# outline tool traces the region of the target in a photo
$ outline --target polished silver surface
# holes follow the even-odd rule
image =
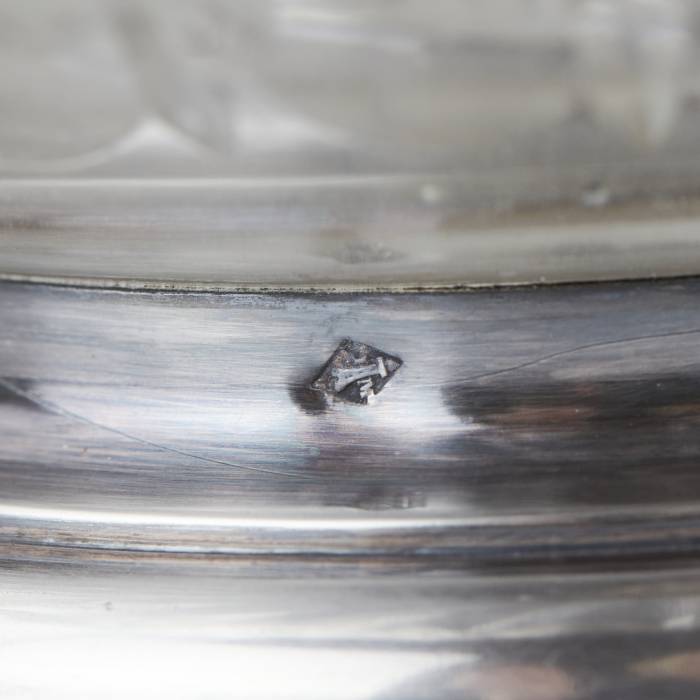
[[[140,561],[124,556],[120,566],[108,566],[96,558],[76,569],[55,564],[2,573],[2,696],[9,698],[156,698],[161,700],[203,698],[279,699],[468,700],[691,700],[697,697],[700,651],[698,570],[599,574],[571,571],[569,575],[531,575],[373,576],[355,577],[305,576],[305,566],[269,577],[249,578],[247,559],[225,565],[210,560],[186,567],[180,561],[157,573],[146,570]]]
[[[573,532],[556,546],[585,554],[584,543],[602,556],[610,545],[603,523],[641,548],[654,548],[693,523],[700,485],[697,469],[697,350],[700,339],[699,283],[691,280],[462,293],[391,295],[238,294],[125,292],[4,283],[0,288],[2,419],[1,489],[3,526],[28,543],[59,542],[65,537],[83,545],[178,549],[179,523],[189,533],[181,545],[195,550],[260,548],[419,552],[491,557],[490,548],[506,547],[494,556],[540,556],[552,532]],[[351,336],[402,360],[403,365],[371,406],[330,401],[312,385],[341,340]],[[671,529],[651,527],[660,519]]]
[[[498,514],[548,511],[692,502],[696,487],[695,387],[700,323],[696,280],[459,293],[342,295],[121,292],[6,283],[0,288],[1,346],[4,421],[2,491],[6,504],[54,509],[65,507],[220,517],[248,516],[250,506],[295,510],[338,508],[350,517],[387,505],[409,517]],[[403,365],[371,407],[328,402],[310,386],[342,339],[352,337],[401,358]],[[654,469],[660,462],[677,473],[659,491]],[[596,463],[595,479],[584,469]]]
[[[0,284],[0,585],[1,695],[10,698],[139,697],[148,698],[474,698],[480,700],[697,697],[700,652],[697,561],[700,526],[698,363],[700,281],[682,280],[430,294],[227,294],[108,290],[10,283]],[[371,406],[331,401],[310,386],[342,339],[352,336],[404,362]]]

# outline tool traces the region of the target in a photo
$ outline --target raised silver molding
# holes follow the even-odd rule
[[[691,280],[435,294],[236,294],[128,292],[3,283],[0,288],[3,431],[0,488],[5,508],[51,513],[90,511],[128,515],[127,525],[142,517],[166,524],[169,517],[236,524],[265,522],[265,512],[308,526],[310,519],[333,516],[345,521],[468,524],[471,518],[550,518],[588,516],[605,509],[618,516],[651,508],[666,516],[693,503],[700,484],[695,466],[700,444],[694,428],[700,323],[699,283]],[[348,336],[402,358],[403,366],[372,406],[328,403],[310,385],[339,343]],[[659,486],[656,469],[660,462],[676,476]]]
[[[536,699],[697,697],[700,649],[697,560],[700,539],[699,390],[700,281],[684,280],[433,294],[231,294],[121,291],[7,283],[0,284],[0,634],[6,645],[0,682],[3,698],[108,697],[110,693],[149,698],[421,698]],[[324,402],[308,387],[340,340],[349,336],[401,357],[405,364],[371,406]],[[130,673],[119,673],[109,681],[117,659]]]

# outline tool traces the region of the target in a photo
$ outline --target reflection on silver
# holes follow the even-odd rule
[[[434,698],[597,700],[698,697],[698,680],[693,670],[700,646],[697,570],[700,502],[697,347],[700,336],[699,282],[688,280],[447,294],[232,294],[127,292],[0,283],[0,634],[7,644],[0,684],[3,699],[100,697],[117,660],[130,673],[118,673],[108,687],[124,696],[163,700],[207,697],[277,700],[396,700]],[[375,406],[331,406],[307,383],[343,336],[349,334],[376,342],[376,348],[345,341],[361,366],[387,369],[343,388],[389,379],[394,348],[404,362]]]

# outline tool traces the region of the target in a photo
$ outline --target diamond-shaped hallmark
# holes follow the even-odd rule
[[[330,397],[353,403],[362,404],[372,403],[373,399],[384,387],[403,363],[400,358],[388,354],[371,346],[345,338],[339,345],[325,366],[319,377],[311,384],[312,388],[323,392]]]

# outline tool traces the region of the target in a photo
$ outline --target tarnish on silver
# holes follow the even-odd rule
[[[366,404],[372,403],[375,397],[384,387],[402,364],[401,360],[371,346],[345,338],[340,344],[327,363],[320,375],[312,384],[312,388],[322,392],[328,397],[354,403]]]

